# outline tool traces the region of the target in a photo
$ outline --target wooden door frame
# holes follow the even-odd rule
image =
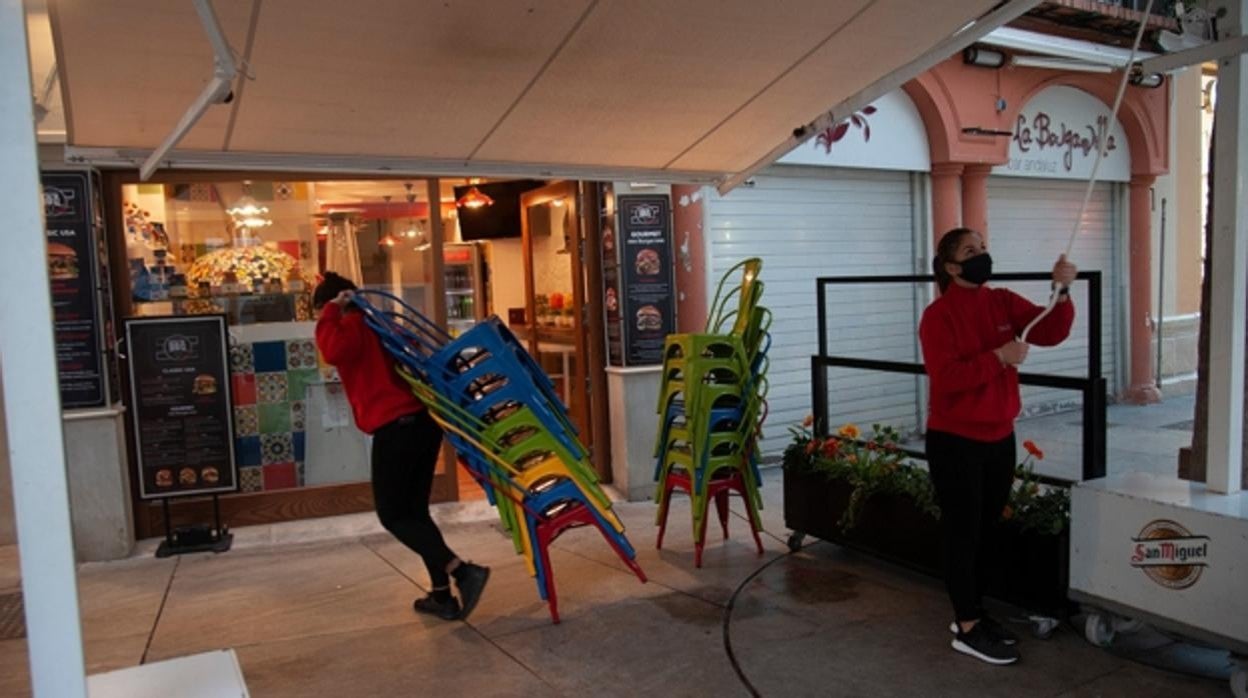
[[[568,239],[575,244],[568,261],[572,266],[573,305],[584,312],[586,291],[584,275],[579,265],[582,242],[578,183],[571,180],[553,182],[522,194],[520,201],[525,290],[526,318],[530,329],[529,336],[530,353],[536,356],[540,355],[536,314],[533,253],[528,211],[532,207],[546,204],[562,198],[569,209],[568,218],[577,228],[576,234]],[[569,407],[573,421],[586,427],[587,446],[592,448],[593,434],[588,420],[593,413],[588,402],[587,378],[589,374],[586,359],[585,321],[581,314],[574,314],[574,343],[577,359],[572,376],[565,376],[564,381],[571,381],[569,393],[578,397]]]
[[[225,170],[221,171],[159,171],[144,183],[136,170],[101,170],[101,182],[113,301],[114,326],[120,328],[133,309],[127,262],[121,189],[123,185],[145,183],[160,184],[207,183],[226,181],[259,180],[310,182],[347,179],[351,180],[426,181],[430,195],[430,240],[434,254],[433,287],[435,294],[443,289],[442,229],[439,179],[427,177]],[[374,507],[370,482],[362,481],[261,492],[224,494],[219,498],[222,521],[232,526],[265,524],[293,520],[371,511]],[[139,495],[138,480],[134,476],[137,460],[132,409],[125,409],[123,417],[127,453],[124,465],[129,475],[131,507],[134,514],[137,539],[164,535],[163,511],[159,500],[144,500]],[[169,504],[171,522],[175,526],[212,521],[211,499],[207,497],[170,499]],[[454,501],[459,496],[453,451],[444,445],[445,475],[435,478],[431,502]],[[119,360],[119,381],[122,386],[129,385],[129,364]],[[434,302],[434,320],[445,325],[444,303]],[[122,389],[122,402],[128,407],[130,391]]]
[[[586,361],[589,378],[590,416],[593,446],[589,456],[601,482],[611,483],[610,452],[610,436],[606,372],[605,319],[601,223],[599,185],[595,182],[580,182],[580,188],[581,235],[581,260],[585,270],[586,307],[588,334]]]

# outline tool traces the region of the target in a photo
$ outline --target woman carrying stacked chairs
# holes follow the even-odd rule
[[[394,296],[376,291],[357,291],[351,300],[397,363],[400,376],[444,431],[464,466],[485,491],[537,584],[539,596],[548,603],[553,621],[559,623],[553,573],[547,548],[563,531],[580,526],[595,526],[624,563],[644,582],[646,578],[624,533],[623,525],[600,486],[587,454],[551,381],[501,321],[493,316],[454,338],[442,328]]]
[[[764,552],[758,533],[763,529],[758,511],[762,508],[756,444],[767,409],[766,401],[770,311],[759,305],[764,285],[758,278],[762,261],[752,257],[730,268],[720,280],[704,334],[673,334],[666,338],[658,410],[661,420],[655,449],[658,511],[656,522],[659,527],[657,547],[662,546],[672,494],[678,490],[690,496],[696,567],[701,567],[709,505],[714,500],[724,537],[728,536],[728,496],[734,492],[743,498],[752,532],[759,554]],[[739,271],[741,283],[725,294],[724,285]]]

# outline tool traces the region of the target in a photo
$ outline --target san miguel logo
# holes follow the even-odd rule
[[[1133,567],[1141,568],[1150,579],[1163,586],[1172,589],[1185,589],[1195,584],[1208,564],[1210,537],[1193,535],[1178,523],[1168,520],[1156,520],[1144,526],[1139,535],[1134,539],[1130,563]]]
[[[1021,153],[1030,152],[1033,147],[1041,151],[1048,149],[1063,149],[1063,166],[1067,172],[1072,171],[1076,150],[1084,157],[1094,156],[1099,149],[1102,139],[1106,139],[1106,154],[1117,149],[1116,139],[1109,133],[1109,118],[1103,115],[1098,117],[1095,125],[1089,124],[1085,125],[1082,131],[1071,130],[1063,121],[1055,129],[1049,114],[1040,111],[1030,122],[1025,114],[1018,115],[1015,132],[1012,139]]]

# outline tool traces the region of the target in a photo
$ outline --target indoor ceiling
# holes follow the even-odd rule
[[[213,155],[220,166],[267,163],[290,170],[356,162],[361,172],[385,169],[380,163],[406,158],[443,173],[584,176],[589,171],[648,174],[672,180],[708,181],[755,167],[793,139],[794,130],[863,95],[939,52],[935,63],[973,41],[972,21],[1003,4],[993,0],[681,0],[536,0],[484,3],[459,0],[375,0],[362,7],[331,0],[217,0],[213,6],[228,41],[253,76],[236,84],[232,103],[211,106],[165,162],[180,167]],[[119,157],[139,160],[167,136],[212,76],[212,52],[192,0],[48,0],[64,92],[70,147],[109,149]],[[992,15],[1024,12],[1036,2],[1014,0]]]

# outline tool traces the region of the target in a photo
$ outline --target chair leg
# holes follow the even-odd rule
[[[724,540],[728,540],[729,500],[729,491],[726,489],[722,489],[715,493],[715,503],[721,526]]]
[[[764,550],[759,533],[759,529],[756,523],[758,519],[758,513],[748,492],[742,491],[741,495],[746,508],[747,517],[756,546],[759,555],[764,555]]]
[[[665,484],[659,507],[658,518],[659,529],[656,544],[656,549],[661,549],[665,533],[674,484],[670,477]]]
[[[703,516],[700,522],[700,527],[699,534],[695,543],[695,568],[702,568],[702,560],[705,542],[705,533],[707,520],[708,516]]]
[[[545,571],[545,577],[546,597],[553,624],[559,624],[558,606],[555,588],[554,575],[548,551],[549,546],[553,539],[550,532],[547,528],[543,527],[538,529],[538,544],[541,563]]]

